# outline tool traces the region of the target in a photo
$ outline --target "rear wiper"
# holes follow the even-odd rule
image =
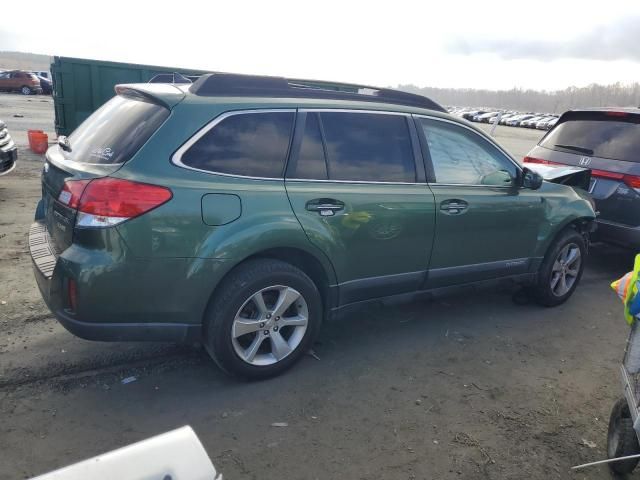
[[[591,149],[586,148],[577,146],[560,144],[555,144],[554,147],[559,147],[565,149],[576,151],[588,155],[593,155],[594,151]]]
[[[71,145],[67,136],[62,135],[58,137],[58,145],[64,150],[68,152],[72,152]]]

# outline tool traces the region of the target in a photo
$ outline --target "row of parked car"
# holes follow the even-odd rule
[[[51,74],[47,71],[4,70],[0,70],[0,91],[16,91],[25,95],[40,94],[52,94],[52,87]]]
[[[449,113],[453,114],[471,121],[482,123],[498,123],[502,125],[529,128],[534,128],[542,130],[549,130],[558,122],[558,116],[554,114],[530,112],[526,113],[514,111],[490,110],[476,109],[457,107],[448,107]]]

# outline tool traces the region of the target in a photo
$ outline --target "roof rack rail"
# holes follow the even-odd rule
[[[225,73],[204,74],[190,86],[189,91],[195,95],[204,96],[239,96],[331,99],[364,101],[396,104],[423,108],[443,112],[447,112],[444,108],[432,100],[424,96],[392,89],[313,80],[289,79],[282,77],[263,76]]]
[[[194,83],[190,79],[180,73],[176,72],[170,73],[161,73],[156,75],[150,79],[147,83],[159,83],[182,84],[189,84]]]

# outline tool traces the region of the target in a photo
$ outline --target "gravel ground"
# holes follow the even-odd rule
[[[71,336],[53,320],[42,302],[33,279],[27,247],[27,232],[40,191],[39,180],[42,159],[26,149],[26,128],[41,128],[53,135],[52,101],[46,96],[27,97],[0,94],[0,113],[20,146],[18,168],[0,179],[0,396],[0,479],[27,478],[183,425],[193,426],[217,468],[229,479],[308,479],[331,478],[368,479],[599,479],[608,477],[606,466],[570,473],[570,466],[605,457],[607,416],[620,391],[617,368],[627,335],[620,304],[608,284],[631,267],[632,254],[606,246],[594,246],[581,285],[569,303],[554,309],[513,303],[510,292],[475,293],[428,303],[372,307],[326,325],[314,350],[318,358],[308,356],[286,375],[266,382],[244,383],[225,378],[199,348],[166,344],[110,343],[87,342]],[[496,138],[516,156],[522,157],[543,133],[499,126]],[[124,386],[120,380],[133,374],[137,380]],[[286,422],[287,427],[273,427],[274,422]]]

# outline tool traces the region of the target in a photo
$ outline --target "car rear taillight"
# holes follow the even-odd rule
[[[172,197],[172,191],[165,187],[114,178],[107,177],[91,180],[67,181],[58,199],[63,203],[78,210],[76,225],[80,227],[106,227],[116,225],[122,222],[141,215],[169,201]]]
[[[593,178],[600,178],[621,181],[626,185],[632,188],[640,193],[640,176],[619,173],[602,170],[593,169],[591,173]]]
[[[560,163],[542,159],[539,158],[526,156],[523,160],[524,163],[531,163],[549,165],[561,165]]]
[[[629,114],[627,112],[619,111],[608,111],[604,113],[606,116],[619,117],[627,117]]]
[[[604,170],[592,169],[591,172],[592,177],[608,179],[617,180],[623,180],[625,176],[624,174],[613,172],[606,171]]]
[[[71,208],[77,209],[79,204],[80,198],[85,188],[90,181],[91,180],[69,180],[71,181],[66,181],[57,199],[63,204]]]
[[[624,175],[623,178],[623,182],[628,186],[638,191],[640,188],[640,176],[632,175]]]

